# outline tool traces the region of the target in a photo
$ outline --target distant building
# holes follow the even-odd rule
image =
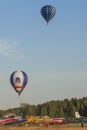
[[[25,108],[27,105],[31,105],[28,103],[20,103],[20,107]]]

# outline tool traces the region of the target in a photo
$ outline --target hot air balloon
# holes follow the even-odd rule
[[[46,21],[47,23],[48,25],[48,23],[54,16],[56,12],[56,10],[53,6],[49,5],[46,5],[42,7],[41,10],[41,14]]]
[[[11,74],[10,79],[10,81],[13,87],[18,94],[19,96],[25,87],[28,81],[28,77],[27,74],[23,71],[15,71]]]

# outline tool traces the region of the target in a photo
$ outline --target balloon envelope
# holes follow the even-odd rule
[[[41,14],[46,21],[48,23],[54,16],[56,12],[56,9],[52,6],[50,5],[46,5],[42,7],[41,10]]]
[[[20,95],[23,90],[25,87],[28,81],[28,77],[26,73],[23,71],[15,71],[11,74],[10,79],[10,81],[12,85],[16,92]]]

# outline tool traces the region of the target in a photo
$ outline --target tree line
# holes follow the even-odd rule
[[[24,107],[12,108],[11,108],[7,110],[0,110],[0,113],[1,117],[5,117],[3,116],[7,113],[14,113],[18,115],[20,115],[22,113],[24,117],[28,115],[31,116],[47,116],[45,115],[52,117],[50,118],[57,117],[74,117],[75,115],[75,111],[77,111],[81,114],[80,115],[87,117],[87,97],[84,97],[79,99],[75,98],[60,100],[54,100],[48,101],[42,104],[34,105],[29,105],[29,104]]]

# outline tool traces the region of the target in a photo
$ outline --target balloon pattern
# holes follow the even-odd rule
[[[46,5],[42,7],[41,10],[41,14],[46,21],[48,23],[54,16],[56,12],[56,9],[52,6],[50,5]]]
[[[28,81],[28,77],[26,73],[23,71],[15,71],[11,74],[10,79],[11,84],[15,90],[18,94],[19,96],[25,87]]]

